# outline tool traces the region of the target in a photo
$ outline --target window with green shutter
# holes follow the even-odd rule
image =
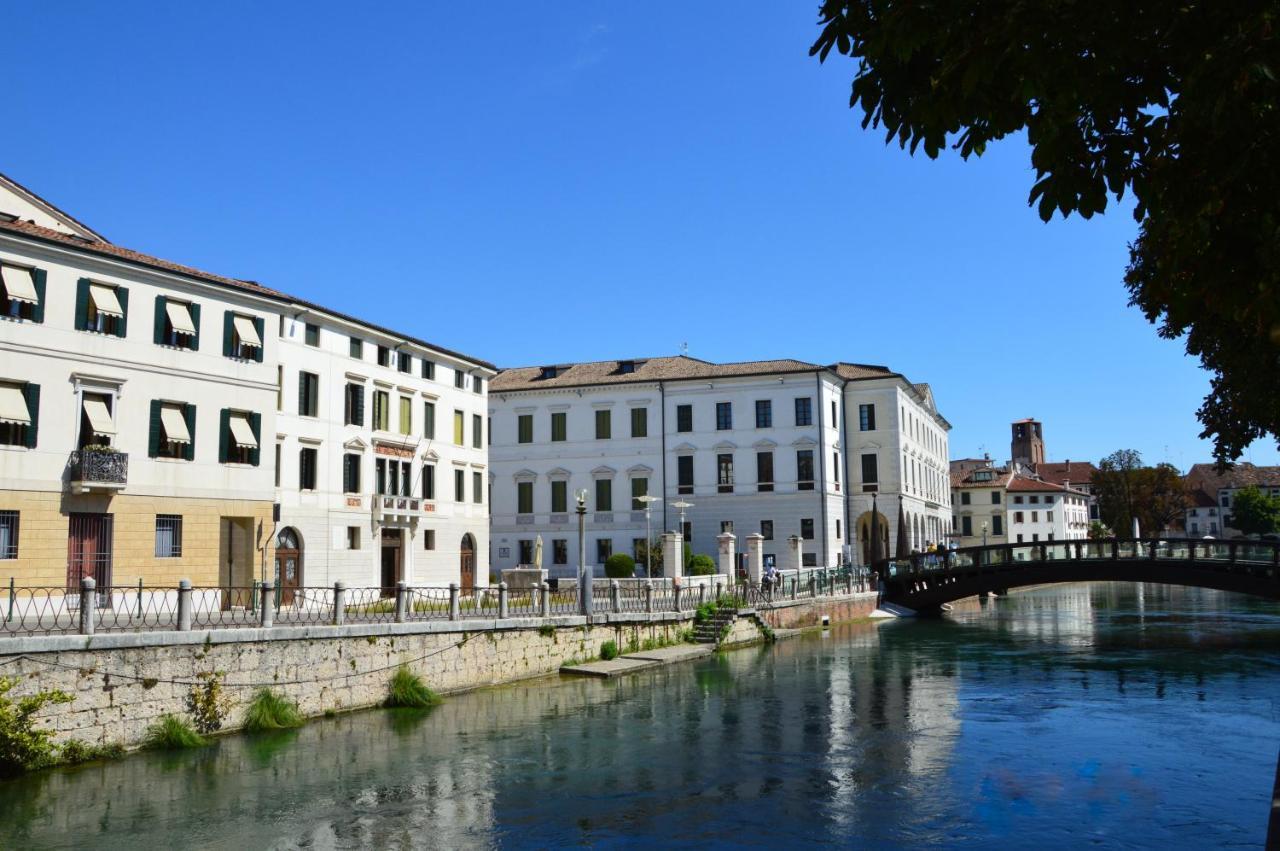
[[[647,437],[647,408],[641,407],[631,408],[631,437],[636,438],[640,438]]]
[[[431,402],[424,402],[424,422],[423,431],[424,437],[430,440],[435,438],[435,405]]]
[[[15,266],[3,262],[0,266],[0,315],[41,324],[44,318],[45,288],[46,274],[44,270]]]
[[[75,326],[77,330],[95,332],[122,338],[126,337],[129,296],[127,288],[98,282],[83,278],[78,280],[76,303]]]
[[[567,414],[564,412],[555,412],[551,414],[551,440],[554,442],[562,442],[567,440]]]
[[[611,411],[606,409],[595,411],[595,435],[596,439],[611,439]]]
[[[150,406],[148,456],[154,458],[168,458],[182,460],[194,460],[195,422],[195,406],[181,403],[152,400]]]
[[[534,420],[532,414],[520,414],[518,417],[518,443],[527,444],[533,442],[533,434]]]
[[[264,339],[265,323],[262,318],[249,316],[231,311],[224,311],[223,334],[223,356],[243,360],[250,360],[262,363],[264,356]]]
[[[34,383],[0,383],[0,445],[5,445],[35,448],[38,429],[40,387]]]
[[[155,300],[155,308],[153,320],[153,340],[154,344],[196,351],[199,346],[200,304],[174,299],[160,294]]]

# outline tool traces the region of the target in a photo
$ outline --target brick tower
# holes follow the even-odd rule
[[[1033,467],[1045,461],[1044,443],[1041,423],[1031,418],[1012,422],[1011,458],[1015,463],[1019,462]]]

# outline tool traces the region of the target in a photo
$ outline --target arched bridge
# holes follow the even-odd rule
[[[1240,540],[1166,539],[1153,540],[1115,539],[1002,544],[914,555],[908,558],[883,560],[871,566],[884,580],[884,600],[926,614],[937,613],[943,604],[987,592],[999,592],[1018,587],[1059,582],[1108,581],[1145,582],[1193,586],[1243,593],[1280,600],[1280,544]]]

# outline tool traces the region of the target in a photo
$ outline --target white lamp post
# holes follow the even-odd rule
[[[680,513],[680,532],[683,537],[685,525],[686,509],[694,507],[693,503],[681,500],[671,503],[672,507],[679,509]],[[682,543],[689,544],[688,540]]]
[[[585,523],[587,492],[584,488],[576,493],[576,512],[578,517],[579,559],[579,595],[580,613],[589,616],[593,613],[593,577],[585,558]]]
[[[650,520],[652,503],[661,501],[661,498],[646,494],[635,498],[640,502],[644,504],[644,509],[646,521],[646,579],[652,579],[651,566],[651,549],[652,545],[651,534],[651,524]]]

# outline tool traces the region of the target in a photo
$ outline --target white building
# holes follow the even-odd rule
[[[1220,473],[1212,463],[1193,464],[1185,477],[1189,497],[1184,520],[1186,534],[1192,537],[1240,537],[1243,533],[1230,525],[1232,504],[1236,493],[1245,488],[1254,487],[1273,497],[1280,497],[1280,466],[1261,466],[1246,462],[1240,462]]]
[[[508,369],[495,378],[491,389],[493,501],[492,510],[493,565],[498,570],[532,562],[536,538],[544,539],[544,567],[568,569],[577,562],[573,493],[587,490],[586,559],[599,566],[613,552],[633,553],[648,534],[641,496],[656,496],[648,526],[655,538],[662,530],[681,530],[694,553],[715,554],[720,533],[734,533],[742,553],[747,535],[762,534],[765,560],[787,567],[789,537],[800,538],[805,565],[835,565],[845,556],[864,564],[869,553],[870,508],[875,495],[885,541],[895,540],[900,509],[913,547],[941,536],[950,516],[946,469],[948,423],[937,412],[927,385],[916,385],[886,368],[847,364],[824,366],[793,360],[715,364],[685,356]],[[861,529],[861,546],[850,547],[848,528]],[[680,503],[686,503],[682,530]]]
[[[1070,489],[1063,486],[1022,476],[1014,476],[1007,487],[1009,529],[1007,542],[1015,544],[1048,541],[1081,540],[1088,537],[1090,495],[1083,492]]]

